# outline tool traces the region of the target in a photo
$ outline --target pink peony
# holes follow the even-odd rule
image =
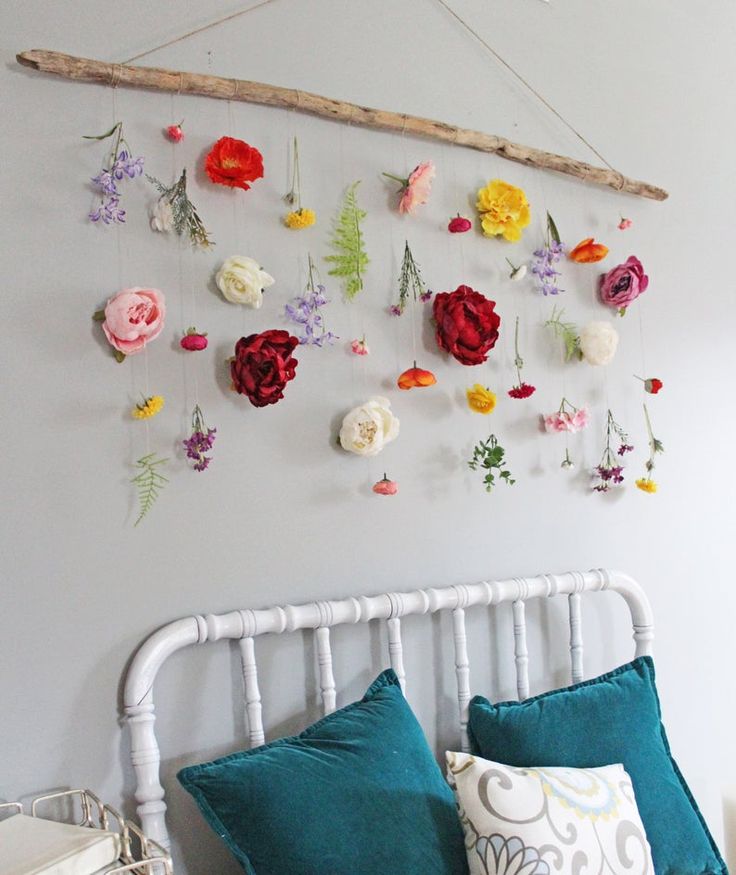
[[[420,164],[411,172],[402,191],[399,207],[399,213],[413,213],[416,206],[426,204],[431,190],[432,181],[437,173],[433,162],[429,161]]]
[[[104,320],[102,327],[109,342],[114,348],[126,356],[141,351],[148,341],[155,339],[163,329],[165,313],[164,293],[156,289],[135,287],[122,290],[109,299],[104,309]]]
[[[635,299],[647,289],[649,280],[639,259],[631,255],[623,264],[619,265],[600,277],[599,292],[601,301],[605,304],[616,308],[622,314]]]

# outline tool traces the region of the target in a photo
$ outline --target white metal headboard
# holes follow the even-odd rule
[[[166,658],[186,646],[224,639],[239,640],[245,695],[245,714],[251,748],[265,743],[254,641],[255,636],[314,628],[323,711],[327,714],[337,707],[330,640],[330,627],[386,619],[389,662],[403,685],[405,679],[401,633],[401,618],[408,615],[452,611],[454,651],[462,747],[467,750],[467,719],[470,696],[470,673],[465,626],[465,608],[512,602],[517,690],[520,700],[529,696],[528,657],[526,640],[525,601],[567,594],[569,605],[571,675],[573,683],[583,680],[583,646],[580,605],[580,593],[610,590],[618,593],[626,600],[631,616],[636,656],[651,654],[653,627],[651,608],[642,588],[628,574],[602,569],[585,572],[569,572],[453,586],[308,603],[302,605],[191,616],[172,622],[152,634],[137,651],[128,669],[124,693],[124,708],[131,735],[131,757],[137,781],[138,813],[146,836],[168,848],[169,842],[165,820],[164,790],[159,779],[160,755],[154,729],[153,681]]]

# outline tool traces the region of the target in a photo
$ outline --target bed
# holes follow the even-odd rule
[[[544,696],[530,698],[529,659],[527,640],[527,605],[534,600],[565,599],[570,690],[596,683],[585,679],[581,600],[584,595],[609,591],[621,597],[627,607],[634,639],[634,661],[651,660],[654,633],[651,606],[639,583],[623,572],[600,569],[497,580],[308,603],[190,616],[169,623],[146,639],[130,661],[124,687],[124,712],[130,735],[130,754],[136,781],[137,813],[145,834],[166,848],[170,846],[166,815],[166,794],[160,778],[161,757],[155,729],[154,684],[159,671],[169,657],[184,648],[222,641],[237,642],[242,673],[243,707],[249,752],[262,750],[266,742],[256,641],[261,635],[276,636],[301,630],[313,630],[318,693],[324,718],[331,719],[337,712],[337,691],[333,661],[331,629],[358,624],[385,624],[386,651],[383,662],[403,693],[407,683],[402,636],[402,620],[413,615],[447,614],[450,618],[457,708],[456,757],[471,749],[468,731],[469,714],[477,704],[471,697],[470,663],[465,614],[469,609],[509,605],[513,628],[513,664],[518,704],[533,703]],[[698,861],[696,871],[720,874],[727,872],[683,779],[683,799],[692,804],[698,819],[693,828],[703,830],[708,862]],[[238,857],[246,871],[256,871],[245,858]],[[220,822],[207,818],[220,834],[225,834]],[[662,728],[663,751],[669,758],[669,748]],[[486,864],[476,871],[497,871]],[[486,855],[493,850],[486,841]]]

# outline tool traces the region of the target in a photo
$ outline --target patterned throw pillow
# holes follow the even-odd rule
[[[636,804],[630,778],[621,764],[592,768],[514,768],[467,754],[447,752],[448,780],[455,793],[465,834],[470,875],[552,875],[556,873],[590,872],[605,875],[655,875],[650,850]]]

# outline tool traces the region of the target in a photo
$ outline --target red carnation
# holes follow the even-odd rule
[[[458,215],[450,220],[448,224],[448,231],[451,233],[464,233],[470,230],[472,226],[472,222],[468,219],[462,216]]]
[[[530,397],[536,390],[536,386],[523,382],[507,391],[509,396],[516,399],[524,399]]]
[[[250,187],[249,183],[264,176],[263,159],[261,153],[255,148],[240,140],[229,137],[222,137],[214,145],[206,157],[205,169],[210,179],[213,183],[240,188],[247,191]]]
[[[277,402],[282,398],[286,383],[293,379],[298,362],[291,354],[299,343],[298,339],[284,330],[271,330],[239,339],[236,344],[234,357],[230,360],[231,376],[234,390],[246,396],[255,407],[263,407]]]
[[[436,327],[436,338],[439,348],[453,355],[463,365],[477,365],[486,361],[488,352],[493,348],[498,338],[498,329],[500,325],[500,317],[495,311],[495,303],[467,285],[460,285],[454,292],[437,294],[434,301],[433,310]]]

